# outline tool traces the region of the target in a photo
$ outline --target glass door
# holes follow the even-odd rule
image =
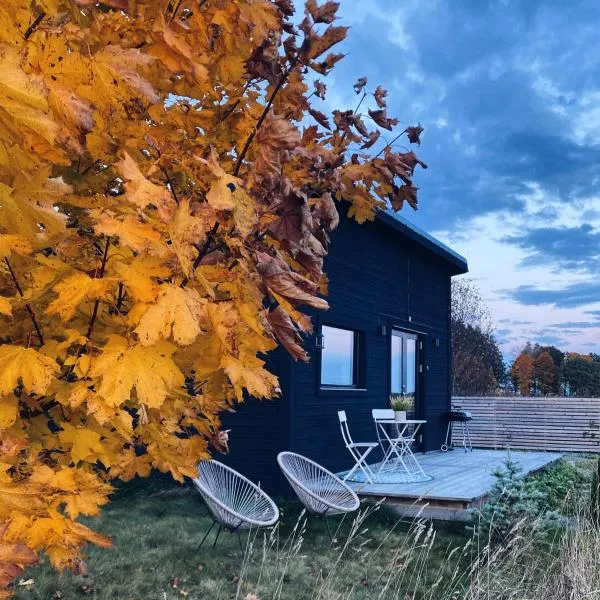
[[[391,337],[391,393],[396,394],[413,395],[415,398],[415,407],[419,405],[416,401],[418,359],[417,354],[418,342],[417,335],[399,330],[393,329]]]

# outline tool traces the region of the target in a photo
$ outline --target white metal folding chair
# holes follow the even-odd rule
[[[378,442],[371,442],[357,443],[352,440],[349,429],[345,411],[338,411],[338,416],[343,439],[346,447],[351,454],[355,461],[354,467],[343,477],[344,482],[349,478],[359,469],[363,472],[367,481],[372,484],[374,478],[374,474],[366,462],[366,459],[373,449],[378,446]]]

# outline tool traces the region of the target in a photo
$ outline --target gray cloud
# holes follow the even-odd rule
[[[574,0],[566,5],[562,0],[410,0],[364,0],[360,3],[351,1],[341,3],[353,27],[343,50],[349,54],[334,74],[335,97],[349,104],[335,108],[354,108],[356,101],[351,85],[358,76],[367,75],[371,87],[381,84],[389,90],[389,113],[408,125],[420,120],[425,127],[422,146],[416,151],[431,167],[415,176],[420,193],[420,211],[404,215],[428,231],[449,232],[463,240],[463,251],[469,259],[468,239],[478,237],[475,218],[496,213],[510,224],[521,220],[520,233],[502,240],[513,257],[515,247],[527,253],[524,262],[503,282],[504,296],[524,305],[579,309],[600,301],[600,285],[590,280],[551,289],[551,284],[519,285],[523,269],[536,267],[536,278],[545,269],[551,282],[557,273],[599,274],[600,233],[586,223],[599,220],[600,208],[593,201],[600,193],[600,74],[600,39],[596,33],[600,15],[600,3],[595,0]],[[536,328],[545,343],[559,343],[562,338],[555,334],[590,330],[584,310],[571,315],[569,324],[542,332],[543,327]],[[501,341],[513,344],[530,322],[503,320]],[[474,273],[475,277],[490,278],[500,255],[489,258],[489,272]],[[571,208],[568,228],[563,221],[563,207]],[[572,206],[582,206],[581,215],[573,217]]]
[[[505,291],[505,295],[525,305],[553,305],[557,307],[569,308],[580,307],[594,303],[600,302],[600,283],[592,282],[573,283],[559,290],[543,289],[528,285],[522,285],[510,290]]]
[[[600,266],[600,232],[596,231],[588,224],[583,224],[578,227],[548,227],[532,229],[519,236],[505,237],[503,241],[521,248],[531,253],[523,260],[523,266],[547,265],[555,265],[567,270],[583,270],[593,273],[598,271]]]
[[[595,328],[600,328],[600,322],[574,321],[568,321],[562,323],[552,324],[548,326],[551,328],[573,330]]]
[[[506,325],[514,326],[519,325],[531,325],[535,323],[532,321],[523,320],[515,319],[508,319],[504,318],[506,319],[499,319],[498,323]]]

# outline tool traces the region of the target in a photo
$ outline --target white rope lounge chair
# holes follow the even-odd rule
[[[337,476],[317,463],[301,455],[291,452],[281,452],[277,458],[280,468],[301,502],[306,508],[310,514],[321,517],[338,514],[344,514],[356,511],[360,505],[359,499],[355,492]],[[332,541],[333,539],[327,520],[325,519],[327,530]]]
[[[256,485],[235,470],[215,460],[200,462],[197,467],[198,477],[192,481],[205,501],[214,521],[198,546],[198,551],[217,522],[219,527],[213,545],[215,546],[222,529],[226,529],[231,533],[236,533],[241,547],[243,549],[239,533],[241,529],[268,527],[272,526],[279,520],[279,511],[276,505],[268,495]]]

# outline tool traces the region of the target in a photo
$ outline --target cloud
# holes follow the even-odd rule
[[[565,340],[561,336],[553,335],[540,335],[534,339],[535,343],[546,346],[553,345],[559,347],[563,344]]]
[[[522,262],[523,266],[540,265],[551,265],[570,270],[581,270],[594,273],[600,270],[600,231],[595,230],[590,224],[583,224],[578,227],[544,227],[532,229],[520,235],[503,237],[503,241],[517,246],[529,252]]]
[[[544,305],[551,305],[570,308],[584,306],[600,302],[600,284],[594,281],[586,282],[573,283],[561,289],[542,289],[529,285],[520,285],[511,290],[506,290],[506,295],[511,298],[522,304],[539,306]]]
[[[515,326],[516,325],[531,325],[535,323],[532,321],[514,319],[510,319],[504,318],[506,319],[498,319],[498,323],[505,325]]]
[[[350,0],[340,3],[340,23],[352,26],[341,50],[349,55],[327,79],[328,97],[319,110],[354,109],[358,100],[351,87],[358,76],[367,76],[371,90],[379,83],[389,91],[387,111],[405,126],[420,121],[425,128],[422,146],[415,151],[431,168],[416,173],[420,205],[418,213],[405,211],[403,215],[465,256],[502,333],[498,338],[508,354],[529,340],[564,344],[564,349],[583,350],[598,337],[596,329],[588,324],[597,318],[588,312],[600,308],[600,286],[593,281],[600,272],[600,40],[597,34],[600,11],[598,0],[573,0],[568,5],[560,0],[405,0]],[[399,140],[395,147],[402,150],[407,141]],[[367,98],[359,111],[370,107]]]
[[[565,322],[553,324],[548,327],[559,329],[564,329],[575,330],[593,328],[600,328],[600,322],[578,321],[565,321]]]

